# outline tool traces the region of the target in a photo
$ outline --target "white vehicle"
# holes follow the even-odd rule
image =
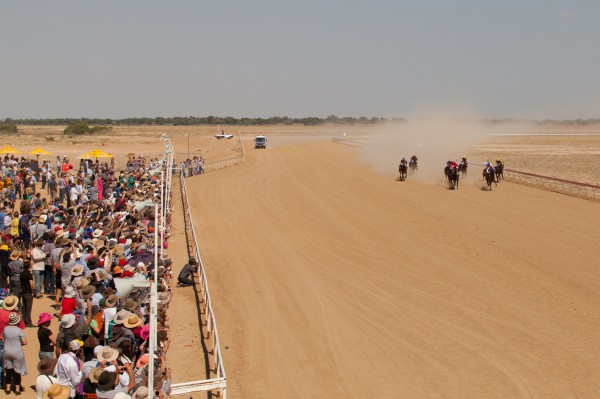
[[[267,140],[265,136],[261,135],[257,135],[254,140],[255,142],[255,149],[261,148],[266,149],[266,144]]]
[[[226,133],[222,130],[221,134],[218,134],[214,136],[218,139],[229,139],[233,138],[233,136],[232,134],[228,134]]]

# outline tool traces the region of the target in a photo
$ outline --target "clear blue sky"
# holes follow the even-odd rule
[[[242,117],[293,116],[360,116],[409,117],[421,108],[448,109],[458,107],[480,117],[569,118],[599,118],[600,110],[600,0],[476,1],[457,0],[433,1],[158,1],[22,1],[3,2],[0,11],[0,117],[106,117],[214,115]]]

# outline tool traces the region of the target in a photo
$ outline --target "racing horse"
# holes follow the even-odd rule
[[[418,171],[418,161],[414,159],[411,159],[409,162],[409,167],[411,174],[412,174]]]
[[[399,171],[400,175],[399,179],[400,181],[404,181],[406,179],[407,175],[407,167],[406,165],[401,163],[399,166]]]
[[[503,173],[504,165],[505,164],[499,163],[495,165],[495,172],[496,182],[500,182],[499,181],[504,179]]]
[[[492,189],[492,183],[494,183],[497,187],[497,183],[495,177],[495,173],[493,168],[485,168],[483,172],[483,177],[486,182],[488,190],[491,191]]]
[[[448,179],[449,189],[457,189],[458,191],[459,180],[459,176],[458,169],[456,168],[450,168],[450,166],[446,166],[444,169],[444,172],[447,179]]]
[[[468,162],[466,161],[464,161],[460,163],[458,167],[458,171],[461,172],[462,175],[465,176],[467,175]]]

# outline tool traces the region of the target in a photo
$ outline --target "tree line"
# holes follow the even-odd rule
[[[340,117],[333,115],[324,118],[314,117],[292,118],[288,117],[250,118],[245,117],[237,118],[231,116],[223,117],[216,116],[196,117],[192,116],[184,117],[142,117],[115,119],[105,118],[51,118],[35,119],[31,118],[19,119],[6,118],[5,123],[21,125],[69,125],[75,122],[82,122],[91,125],[164,125],[179,126],[202,125],[241,125],[245,126],[252,125],[293,125],[295,124],[311,126],[330,123],[350,125],[359,124],[372,124],[391,121],[398,121],[403,119],[396,118],[388,119],[380,117]]]
[[[215,116],[197,117],[193,116],[183,117],[140,117],[116,119],[104,118],[42,118],[38,119],[32,118],[16,119],[6,118],[3,123],[0,119],[0,132],[11,133],[16,133],[17,125],[92,125],[97,126],[103,130],[110,126],[127,125],[151,125],[180,126],[203,125],[247,126],[258,125],[298,125],[315,126],[325,124],[354,125],[365,125],[392,122],[401,122],[407,120],[403,118],[365,117],[339,117],[335,115],[330,115],[324,118],[316,117],[292,118],[288,117],[251,118],[245,117],[238,118],[230,116],[224,117]],[[595,125],[600,124],[600,119],[552,120],[540,120],[536,121],[506,118],[508,119],[481,119],[489,123],[501,123],[519,121],[534,122],[542,124],[583,125]],[[70,132],[77,134],[83,134],[78,132]]]

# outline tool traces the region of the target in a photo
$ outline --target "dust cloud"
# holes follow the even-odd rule
[[[428,116],[408,120],[384,126],[372,135],[362,148],[359,160],[372,166],[379,172],[390,176],[397,174],[399,162],[404,156],[408,161],[412,155],[418,156],[418,173],[409,178],[429,183],[437,183],[443,178],[443,170],[448,160],[459,162],[462,156],[469,158],[470,166],[475,166],[475,162],[484,161],[474,159],[469,155],[474,153],[476,146],[484,143],[491,135],[516,133],[526,128],[525,124],[507,123],[495,123],[479,120],[475,118],[456,118],[445,116]]]

